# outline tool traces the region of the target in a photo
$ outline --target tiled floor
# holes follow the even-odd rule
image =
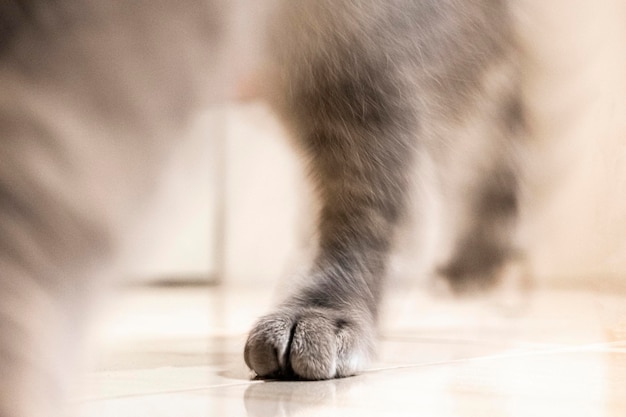
[[[88,375],[85,392],[75,400],[82,416],[96,417],[223,416],[233,417],[310,416],[536,416],[626,416],[626,297],[582,291],[538,290],[512,307],[488,299],[463,301],[435,297],[423,291],[391,291],[383,321],[379,362],[360,376],[338,380],[315,382],[267,382],[251,380],[241,357],[246,331],[256,316],[265,311],[271,303],[271,293],[265,289],[150,288],[129,290],[122,295],[100,330],[102,353],[98,355],[97,370]]]

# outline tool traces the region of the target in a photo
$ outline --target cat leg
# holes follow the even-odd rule
[[[455,228],[453,235],[450,255],[439,271],[455,292],[465,292],[490,288],[502,280],[510,271],[508,267],[521,261],[522,251],[518,236],[518,226],[520,210],[520,160],[524,123],[519,97],[507,95],[503,98],[486,97],[498,111],[486,113],[488,123],[477,123],[489,127],[481,131],[485,138],[479,156],[468,163],[467,158],[472,152],[464,152],[464,162],[454,161],[455,166],[466,165],[465,172],[457,170],[456,175],[465,176],[465,181],[458,178],[448,180],[446,193],[452,206],[450,214],[456,218],[451,220]],[[467,174],[468,167],[474,174]]]
[[[450,163],[454,158],[469,159],[461,144],[476,141],[487,145],[508,137],[501,104],[512,86],[509,71],[516,68],[508,57],[511,39],[507,8],[503,2],[409,1],[336,2],[323,0],[283,2],[282,13],[274,26],[274,67],[279,93],[269,96],[292,129],[310,163],[310,170],[321,201],[318,253],[306,283],[271,314],[261,319],[252,329],[244,351],[246,363],[259,375],[264,377],[293,375],[310,380],[349,375],[363,369],[371,354],[382,281],[395,229],[405,207],[407,180],[416,155],[432,155],[436,165]],[[501,211],[503,220],[517,205],[505,196],[491,211]],[[453,187],[473,194],[459,184],[476,184],[472,169]],[[473,266],[458,255],[462,269]],[[457,269],[453,256],[450,271],[453,275]],[[506,108],[515,114],[514,105]]]
[[[319,242],[316,258],[305,282],[272,313],[260,319],[249,334],[244,353],[246,364],[261,377],[324,379],[351,375],[366,368],[374,351],[375,330],[382,285],[395,228],[404,210],[408,180],[406,176],[413,159],[417,121],[414,86],[403,68],[410,56],[405,49],[382,50],[378,45],[389,39],[375,39],[382,31],[339,37],[332,29],[304,24],[295,17],[284,22],[295,21],[298,28],[282,39],[293,40],[294,45],[283,48],[281,80],[283,95],[277,99],[277,107],[292,128],[309,164],[309,170],[321,203],[318,221]],[[329,2],[307,2],[305,8],[329,7]],[[346,11],[333,5],[332,9],[338,15]],[[325,50],[315,49],[322,42]]]
[[[454,292],[464,292],[489,288],[498,282],[508,263],[516,260],[521,256],[519,248],[514,240],[518,219],[519,204],[516,189],[516,181],[511,174],[504,171],[496,171],[493,178],[476,191],[470,203],[470,212],[472,217],[454,244],[450,258],[439,271],[450,284]]]

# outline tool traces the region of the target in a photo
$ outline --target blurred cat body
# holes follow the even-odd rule
[[[388,258],[399,222],[406,212],[409,177],[418,161],[429,160],[437,169],[431,180],[451,202],[449,218],[454,220],[451,251],[442,270],[457,287],[472,286],[478,276],[489,281],[515,250],[511,237],[516,211],[515,139],[522,129],[513,40],[505,4],[498,0],[301,1],[281,1],[270,25],[270,47],[261,90],[294,133],[295,141],[307,160],[321,203],[318,227],[318,252],[306,283],[254,327],[246,347],[245,360],[258,375],[318,379],[350,375],[363,369],[373,354],[375,325]],[[241,43],[235,21],[244,10],[231,2],[193,0],[120,2],[28,0],[2,3],[0,16],[0,142],[0,403],[0,415],[8,417],[54,416],[62,412],[74,360],[80,350],[81,323],[103,275],[107,276],[120,239],[178,134],[194,112],[228,94],[238,73],[230,65],[258,49],[251,36]]]
[[[194,114],[232,94],[237,69],[231,56],[239,35],[232,30],[239,18],[237,1],[169,0],[121,2],[28,0],[3,2],[0,8],[0,183],[0,383],[0,415],[8,417],[60,416],[69,393],[70,382],[81,361],[82,336],[92,305],[114,276],[119,246],[158,177],[159,170]]]

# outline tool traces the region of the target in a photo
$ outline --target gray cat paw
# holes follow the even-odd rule
[[[352,315],[326,308],[285,308],[275,313],[262,317],[255,325],[250,333],[245,347],[244,356],[246,363],[259,377],[266,378],[319,380],[353,375],[364,369],[369,363],[373,350],[373,324],[357,315]]]

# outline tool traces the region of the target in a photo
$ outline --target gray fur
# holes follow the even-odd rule
[[[245,350],[246,364],[262,377],[320,379],[347,376],[364,369],[374,353],[375,329],[388,258],[398,225],[405,214],[411,172],[418,152],[435,161],[441,175],[434,179],[452,209],[449,214],[456,231],[452,253],[441,268],[455,288],[482,286],[494,281],[499,267],[515,252],[511,239],[517,208],[514,143],[522,128],[515,62],[515,50],[506,3],[499,0],[483,0],[303,1],[283,2],[272,36],[274,94],[270,98],[293,132],[299,147],[303,150],[321,203],[318,225],[318,251],[307,281],[271,314],[260,319],[251,332]]]

